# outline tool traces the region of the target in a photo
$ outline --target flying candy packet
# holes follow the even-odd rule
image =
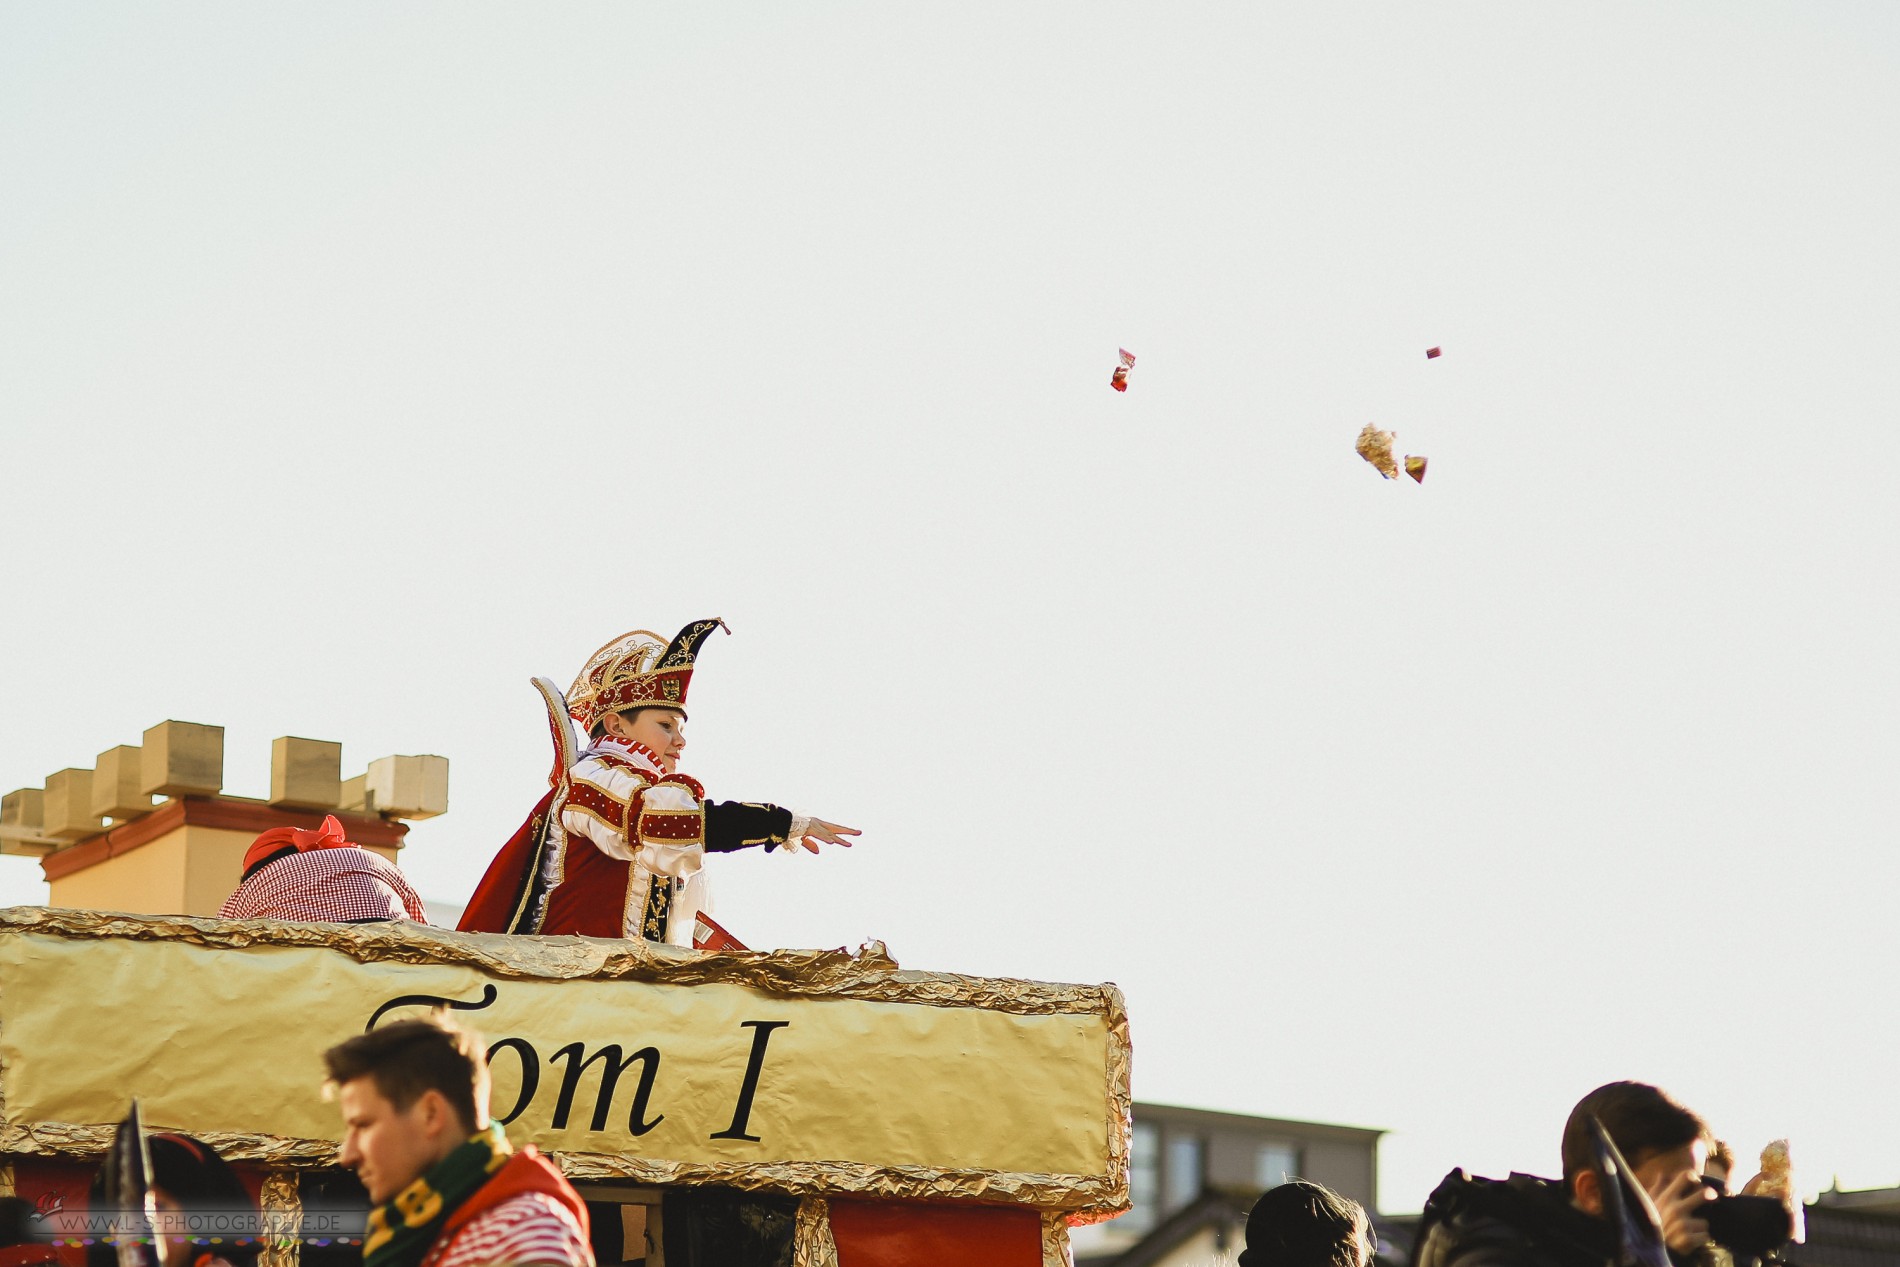
[[[1396,433],[1379,429],[1369,422],[1358,435],[1355,446],[1356,451],[1386,479],[1397,479],[1402,472],[1422,484],[1428,459],[1420,456],[1406,455],[1402,469],[1393,447]]]
[[[1118,349],[1121,364],[1113,370],[1111,382],[1113,389],[1119,392],[1126,392],[1128,373],[1134,366],[1136,357],[1125,349]]]
[[[1398,478],[1400,471],[1393,449],[1395,433],[1378,429],[1373,423],[1367,423],[1357,437],[1355,448],[1359,455],[1378,470],[1385,479]]]

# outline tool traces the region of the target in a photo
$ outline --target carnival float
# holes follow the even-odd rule
[[[278,1236],[263,1257],[269,1266],[354,1262],[347,1221],[351,1178],[336,1167],[337,1109],[321,1095],[323,1049],[387,1020],[442,1007],[486,1038],[493,1076],[493,1113],[516,1145],[532,1143],[551,1156],[588,1201],[598,1261],[661,1267],[890,1267],[946,1263],[1049,1267],[1068,1262],[1067,1227],[1126,1209],[1130,1112],[1128,1023],[1119,990],[903,969],[877,941],[854,950],[700,950],[635,939],[461,932],[413,923],[350,924],[215,917],[255,836],[274,827],[313,828],[333,814],[359,845],[396,860],[411,822],[447,810],[448,761],[436,756],[391,756],[344,780],[339,745],[287,737],[274,744],[270,796],[253,800],[224,792],[222,728],[169,721],[102,755],[93,769],[65,769],[0,801],[0,852],[37,855],[51,888],[50,905],[0,910],[0,1185],[53,1218],[85,1209],[90,1181],[135,1096],[149,1128],[195,1135],[236,1165]],[[60,1252],[77,1267],[87,1251],[75,1243]]]

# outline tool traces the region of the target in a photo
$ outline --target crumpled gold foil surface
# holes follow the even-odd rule
[[[825,1198],[816,1196],[802,1197],[796,1216],[793,1267],[839,1267],[836,1244],[829,1224],[828,1203]]]
[[[298,1172],[286,1169],[272,1169],[267,1175],[260,1191],[260,1209],[270,1229],[281,1229],[282,1235],[274,1237],[265,1247],[258,1260],[260,1267],[295,1267],[298,1260],[298,1246],[292,1239],[301,1228],[302,1208],[298,1182]]]
[[[706,953],[653,943],[580,937],[524,937],[456,931],[412,924],[348,925],[278,921],[160,917],[42,907],[0,908],[0,933],[12,930],[77,937],[178,941],[206,947],[303,946],[328,948],[362,961],[463,965],[503,978],[649,980],[671,985],[726,982],[793,997],[841,996],[950,1007],[975,1007],[1024,1015],[1123,1012],[1122,994],[1112,985],[1073,985],[900,969],[881,941],[871,941],[857,951],[791,950]]]
[[[1042,1235],[1042,1267],[1074,1267],[1067,1224],[1062,1215],[1052,1212],[1044,1212],[1041,1225]]]

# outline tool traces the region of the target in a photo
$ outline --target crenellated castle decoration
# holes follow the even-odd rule
[[[337,814],[353,841],[394,861],[412,821],[433,817],[447,810],[448,760],[434,755],[388,756],[371,762],[364,773],[343,779],[340,743],[286,736],[273,740],[270,793],[263,801],[223,793],[224,733],[222,726],[167,720],[145,731],[140,745],[119,745],[100,753],[94,768],[65,768],[46,777],[43,787],[18,789],[0,798],[0,854],[38,856],[51,889],[50,905],[160,915],[212,916],[239,881],[243,854],[258,833],[279,826],[316,827],[327,813]]]

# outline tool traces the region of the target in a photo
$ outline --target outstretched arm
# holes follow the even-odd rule
[[[800,843],[810,852],[819,852],[819,842],[848,846],[854,842],[844,837],[860,835],[857,830],[808,816],[796,815],[783,807],[761,803],[731,802],[706,802],[705,807],[705,847],[710,852],[728,852],[761,845],[769,850]]]

